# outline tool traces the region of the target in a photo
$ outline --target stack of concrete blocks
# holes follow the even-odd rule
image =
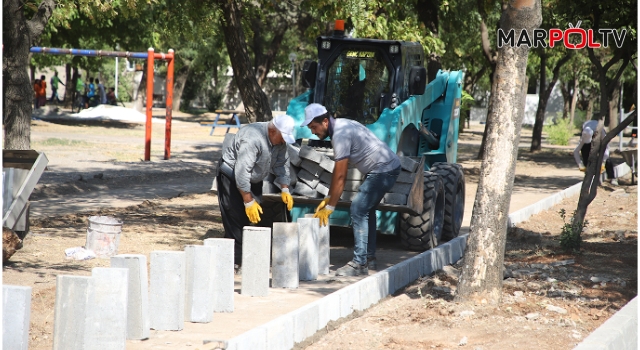
[[[330,264],[330,225],[320,226],[318,230],[318,274],[321,275],[325,275],[329,274]],[[305,218],[313,218],[314,214],[305,214]],[[317,223],[319,224],[319,219],[315,219]]]
[[[212,268],[214,276],[213,278],[214,282],[212,295],[207,296],[213,301],[213,308],[214,312],[223,313],[229,313],[234,311],[234,248],[235,240],[228,238],[210,238],[204,240],[204,245],[212,247],[214,250],[213,252],[214,260]]]
[[[397,179],[395,184],[392,188],[383,198],[382,203],[397,205],[406,205],[416,174],[419,164],[418,162],[408,157],[400,157],[401,165],[401,172]]]
[[[120,254],[110,258],[110,264],[112,268],[122,268],[128,270],[127,294],[127,305],[126,336],[128,340],[143,340],[149,338],[150,330],[149,307],[147,260],[145,255],[137,254]]]
[[[273,227],[272,259],[272,269],[271,288],[298,288],[299,284],[299,232],[299,223],[288,223],[274,222]]]
[[[250,226],[244,226],[243,232],[242,269],[241,292],[242,295],[257,297],[267,296],[269,289],[269,276],[271,237],[271,229],[267,228]]]
[[[331,180],[331,176],[325,177],[325,181],[322,181],[323,174],[327,173],[331,174],[334,166],[333,160],[322,153],[317,151],[311,147],[307,146],[303,146],[299,149],[292,145],[288,150],[292,166],[299,167],[296,169],[297,175],[297,181],[292,193],[307,197],[316,198],[322,198],[328,194],[329,190],[329,184]],[[326,180],[328,177],[328,183]]]
[[[213,321],[214,306],[213,301],[215,278],[215,271],[213,270],[215,265],[215,250],[212,246],[188,245],[185,247],[186,269],[185,312],[185,317],[186,321],[200,323],[207,323]]]
[[[32,288],[24,286],[3,285],[2,323],[3,327],[2,338],[3,349],[28,350],[31,298]]]
[[[299,281],[308,281],[317,280],[319,270],[318,245],[319,218],[299,218],[297,222],[299,226]]]
[[[149,287],[150,323],[151,328],[158,330],[171,330],[175,331],[184,329],[185,312],[186,262],[185,252],[173,251],[154,251],[150,253],[150,283]]]

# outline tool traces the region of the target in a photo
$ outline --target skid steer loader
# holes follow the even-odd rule
[[[398,234],[405,248],[420,251],[433,248],[442,242],[455,238],[459,234],[464,212],[465,185],[462,167],[456,163],[462,80],[462,71],[438,71],[428,84],[424,50],[420,43],[390,40],[377,40],[346,37],[338,21],[333,35],[317,37],[318,60],[304,62],[301,78],[303,85],[309,89],[289,102],[287,112],[299,126],[304,119],[304,108],[311,103],[320,103],[337,118],[350,118],[365,125],[400,156],[415,158],[424,164],[423,186],[414,186],[422,191],[422,211],[393,210],[392,205],[376,212],[378,230],[383,234]],[[331,146],[329,141],[318,140],[307,127],[297,127],[294,131],[298,142],[326,152]],[[293,221],[313,211],[324,195],[299,197],[291,214]],[[351,226],[348,205],[342,205],[331,215],[330,225]]]

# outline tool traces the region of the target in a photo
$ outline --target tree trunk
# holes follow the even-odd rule
[[[140,83],[138,86],[137,91],[135,95],[135,99],[133,104],[133,108],[138,111],[144,114],[146,113],[145,102],[146,97],[147,73],[147,63],[145,62],[143,66],[142,74]],[[147,103],[152,103],[152,101],[147,101]]]
[[[630,115],[615,128],[608,133],[605,137],[601,137],[604,123],[602,119],[599,120],[598,126],[593,136],[592,146],[586,166],[585,175],[584,179],[582,183],[580,195],[575,213],[572,219],[572,228],[573,232],[581,232],[589,205],[597,195],[597,189],[599,185],[600,170],[603,162],[604,152],[608,143],[630,124],[638,116],[636,111]]]
[[[591,120],[593,117],[594,104],[594,100],[593,99],[589,99],[587,104],[586,115],[586,120]]]
[[[217,0],[222,9],[223,15],[222,26],[226,44],[234,74],[234,80],[236,80],[244,106],[246,115],[249,122],[258,122],[271,120],[272,116],[268,98],[260,86],[254,73],[247,50],[245,37],[243,27],[242,28],[240,5],[234,0]]]
[[[597,77],[600,87],[600,111],[598,116],[591,119],[599,119],[603,117],[605,123],[610,123],[609,104],[609,100],[614,87],[618,82],[630,59],[623,57],[624,53],[622,51],[618,51],[606,64],[602,65],[599,59],[595,55],[593,49],[587,48],[588,54],[590,60],[596,69]],[[613,79],[607,79],[607,71],[616,63],[622,59],[624,61],[618,69]]]
[[[464,265],[458,287],[457,300],[472,302],[498,304],[501,300],[504,254],[505,249],[509,206],[513,185],[520,133],[523,118],[526,92],[526,70],[529,48],[525,46],[515,48],[504,45],[499,51],[494,80],[494,94],[490,97],[494,101],[492,114],[488,116],[486,154],[483,160],[464,260]],[[530,31],[539,26],[542,20],[540,0],[511,0],[507,5],[501,16],[501,28],[507,32],[513,28],[518,33],[522,30]]]
[[[19,0],[4,0],[3,5],[3,71],[2,75],[3,83],[3,120],[5,136],[3,148],[21,150],[30,149],[30,123],[33,110],[33,88],[27,72],[30,59],[30,47],[36,45],[56,5],[54,0],[42,0],[36,12],[31,19],[27,20],[24,14],[24,2]]]
[[[571,95],[569,83],[561,82],[559,85],[563,99],[563,110],[562,119],[564,119],[568,118],[570,111],[571,99]]]
[[[558,80],[560,68],[571,58],[570,53],[561,58],[556,64],[553,70],[553,75],[549,84],[546,84],[546,67],[547,57],[544,53],[540,55],[541,59],[540,67],[540,86],[539,101],[536,113],[536,117],[533,130],[532,141],[530,151],[532,152],[541,150],[541,141],[546,109],[550,96],[557,81]]]
[[[576,106],[578,101],[579,87],[579,81],[577,76],[574,77],[573,86],[573,90],[571,103],[570,110],[570,124],[573,125],[574,123]]]
[[[182,99],[181,97],[183,93],[189,74],[191,66],[190,64],[188,65],[184,65],[176,72],[174,82],[175,82],[174,87],[174,95],[172,111],[180,111]],[[189,106],[186,107],[189,108]]]
[[[65,63],[65,84],[64,105],[66,108],[70,108],[72,104],[73,94],[75,90],[75,78],[77,75],[77,70],[74,66],[73,69],[70,63]]]
[[[608,125],[608,129],[611,130],[615,128],[618,124],[619,120],[619,112],[620,94],[621,84],[619,80],[614,86],[613,84],[613,89],[610,97],[608,106],[609,110],[609,116],[610,116]]]

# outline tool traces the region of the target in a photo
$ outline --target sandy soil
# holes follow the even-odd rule
[[[79,123],[32,121],[32,148],[46,153],[51,163],[32,196],[31,233],[26,237],[23,249],[17,252],[3,269],[3,283],[33,286],[30,338],[31,349],[50,349],[52,344],[55,279],[58,274],[89,274],[94,266],[108,266],[108,260],[73,261],[64,259],[64,249],[85,244],[88,215],[113,215],[125,220],[118,253],[148,254],[154,250],[182,250],[186,244],[200,244],[204,238],[224,236],[216,196],[208,191],[212,176],[212,161],[218,156],[224,130],[215,131],[217,136],[209,137],[209,128],[200,127],[198,122],[213,119],[211,115],[192,115],[176,114],[172,129],[171,160],[164,160],[164,125],[154,122],[151,149],[151,162],[142,162],[144,151],[144,125],[117,122]],[[317,334],[310,349],[421,348],[456,348],[465,336],[469,349],[537,348],[566,349],[579,341],[637,294],[637,186],[629,186],[629,179],[623,179],[620,187],[602,186],[588,213],[588,222],[582,254],[569,256],[560,250],[557,238],[563,223],[557,212],[561,207],[572,213],[578,197],[572,198],[522,224],[510,233],[505,266],[515,276],[505,280],[503,304],[497,309],[457,304],[451,300],[456,284],[456,271],[426,277],[370,309],[354,320],[332,325],[327,335]],[[571,156],[572,147],[546,147],[541,153],[529,154],[530,131],[524,130],[514,189],[520,203],[512,203],[512,208],[524,206],[581,181]],[[481,137],[482,126],[477,125],[460,135],[459,161],[465,168],[468,195],[465,207],[465,225],[469,222],[475,189],[480,163],[474,159]],[[568,312],[564,315],[547,309],[546,305],[559,306]],[[551,262],[570,260],[575,262],[564,266],[550,266]],[[523,275],[524,268],[538,271]],[[193,348],[207,349],[196,342]]]

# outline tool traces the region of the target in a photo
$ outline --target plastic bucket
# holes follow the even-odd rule
[[[122,231],[122,221],[113,217],[105,216],[91,216],[88,220],[87,234],[85,248],[93,251],[98,258],[108,258],[117,254],[121,231]]]

